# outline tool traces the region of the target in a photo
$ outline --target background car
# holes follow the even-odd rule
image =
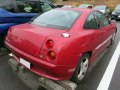
[[[75,6],[69,5],[65,5],[61,8],[77,8]]]
[[[108,6],[104,5],[97,5],[99,6],[95,6],[94,9],[101,11],[106,17],[109,17],[110,13],[110,8],[109,10]]]
[[[77,8],[88,8],[92,9],[93,7],[93,5],[87,4],[82,4]]]
[[[119,6],[118,4],[114,10],[113,9],[112,15],[112,19],[117,19],[115,20],[120,19],[120,3]]]
[[[55,6],[49,2],[37,0],[11,0],[12,1],[8,0],[4,0],[3,6],[1,3],[0,5],[1,6],[0,11],[0,45],[3,44],[4,38],[10,26],[11,26],[24,23],[28,22],[28,21],[32,19],[30,18],[34,18],[33,17],[38,15],[38,13],[40,14],[45,12],[54,8],[56,8],[56,6]],[[2,4],[2,1],[0,1],[1,2]],[[10,3],[12,2],[14,3]],[[3,8],[5,9],[2,9]]]
[[[84,79],[85,76],[89,67],[89,65],[93,63],[96,57],[106,48],[112,44],[115,38],[115,36],[117,32],[117,28],[115,22],[110,22],[106,16],[105,18],[105,15],[99,11],[91,9],[69,8],[60,8],[58,9],[54,9],[42,14],[29,23],[24,24],[11,27],[9,31],[8,32],[6,39],[6,44],[12,52],[13,54],[14,59],[19,63],[20,63],[33,72],[41,76],[54,80],[66,80],[70,79],[77,83]]]

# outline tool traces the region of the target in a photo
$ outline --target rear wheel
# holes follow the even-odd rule
[[[71,79],[73,82],[78,83],[82,80],[83,80],[86,75],[89,65],[90,54],[89,56],[89,54],[86,54],[82,55],[82,57],[80,59],[75,71],[72,78]]]

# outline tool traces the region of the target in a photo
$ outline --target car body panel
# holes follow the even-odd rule
[[[62,31],[60,30],[58,31],[54,29],[46,28],[37,26],[30,24],[29,24],[25,23],[27,24],[23,24],[16,26],[18,27],[14,27],[14,30],[10,31],[11,35],[9,36],[10,38],[8,39],[12,42],[10,44],[23,51],[27,53],[36,57],[38,57],[40,49],[41,48],[43,43],[47,36],[51,36],[52,35],[62,33],[66,31],[62,30]],[[30,38],[31,36],[31,40]],[[29,36],[26,36],[27,35]],[[25,37],[27,38],[24,38]]]
[[[80,58],[84,53],[89,53],[89,51],[91,56],[90,63],[92,64],[97,56],[111,43],[112,34],[115,33],[116,29],[116,25],[115,23],[111,23],[107,26],[103,28],[99,29],[90,29],[88,30],[84,28],[84,25],[89,14],[93,12],[94,12],[94,10],[88,9],[67,8],[62,8],[62,10],[69,10],[78,11],[82,12],[81,16],[76,20],[74,24],[70,30],[58,30],[54,31],[53,29],[49,28],[50,29],[39,26],[40,27],[38,28],[42,30],[31,31],[34,30],[36,30],[32,28],[31,29],[31,25],[27,24],[21,25],[16,26],[9,30],[9,31],[6,38],[6,45],[9,47],[13,54],[15,59],[19,62],[20,58],[22,58],[27,61],[31,63],[31,67],[30,70],[35,73],[39,75],[50,79],[57,80],[63,80],[70,79],[72,76],[75,70]],[[28,33],[24,33],[27,35],[23,35],[22,40],[21,38],[20,43],[16,43],[16,38],[18,41],[21,36],[15,37],[13,36],[18,35],[15,33],[21,33],[23,32],[19,30],[24,28],[26,28],[25,32],[26,31],[28,31],[35,34],[36,32],[35,41],[34,38],[30,38],[32,34]],[[32,41],[25,45],[28,45],[27,50],[26,47],[24,51],[22,47],[20,47],[20,49],[18,44],[22,43],[26,43],[26,36],[27,38],[28,36],[27,41]],[[39,41],[40,39],[36,37],[38,33],[42,33],[40,32],[44,33],[42,35],[47,36],[41,40],[42,42],[42,47],[39,43]],[[54,45],[52,48],[48,48],[45,43],[49,40],[53,40],[54,41]],[[52,60],[52,59],[48,57],[48,52],[50,51],[54,51],[56,55],[56,58]],[[39,52],[35,50],[34,49],[34,47],[28,44],[35,44],[36,42],[36,47],[35,49],[39,49]],[[65,37],[61,35],[64,33],[66,33],[70,35],[69,37]],[[35,54],[36,52],[36,55],[32,54],[28,54],[30,53],[32,49]],[[28,51],[27,52],[28,48],[30,48],[29,51]],[[34,27],[36,27],[37,26],[32,26]],[[25,27],[22,26],[26,25],[25,26]],[[17,30],[15,29],[18,28]]]

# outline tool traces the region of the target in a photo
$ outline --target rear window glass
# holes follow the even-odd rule
[[[33,20],[31,23],[35,25],[46,27],[50,28],[63,29],[68,29],[66,30],[70,29],[78,17],[80,16],[81,12],[69,10],[59,10],[55,9],[57,10],[51,10],[45,13],[44,13]]]

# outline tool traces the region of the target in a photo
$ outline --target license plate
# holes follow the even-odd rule
[[[21,58],[20,59],[20,63],[27,67],[29,70],[31,66],[30,62],[27,61]]]

